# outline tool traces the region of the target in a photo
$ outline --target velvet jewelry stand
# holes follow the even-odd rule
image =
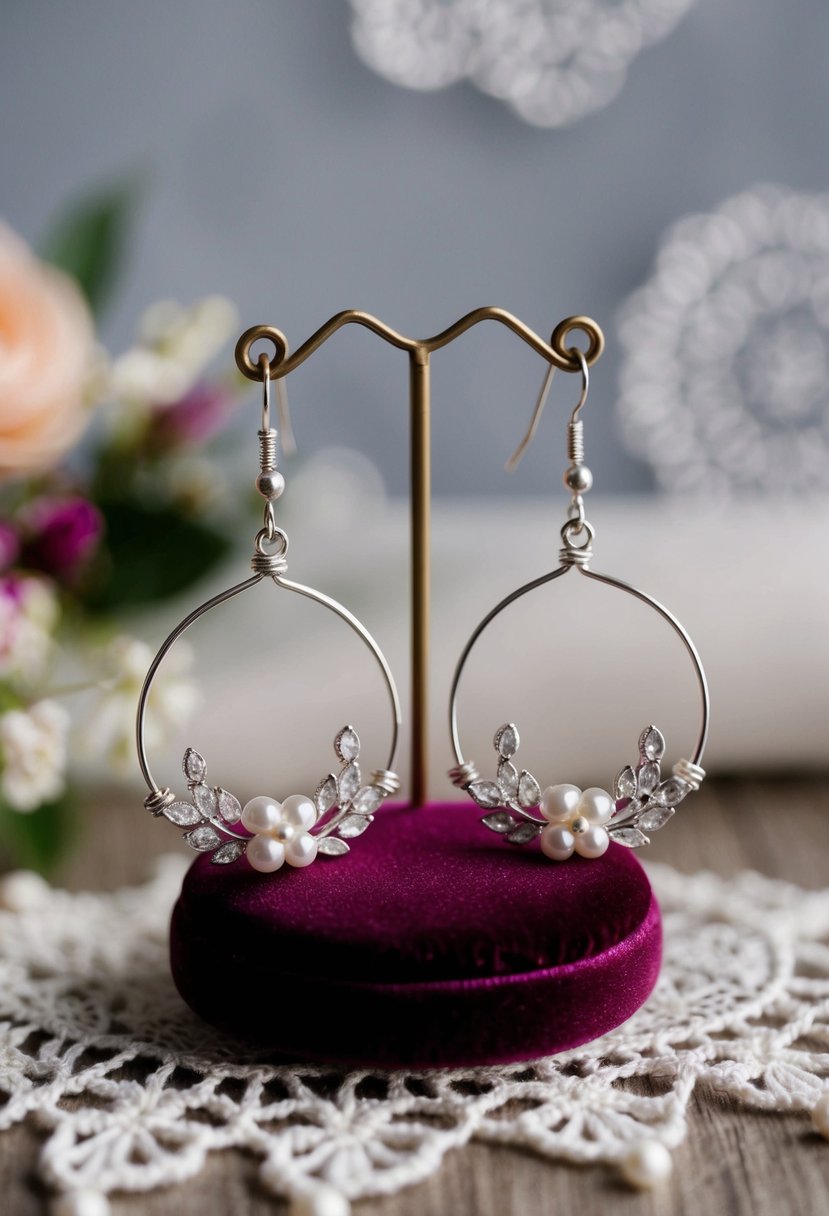
[[[479,824],[480,810],[467,802],[431,805],[423,809],[386,807],[346,858],[320,858],[308,868],[261,875],[241,862],[225,868],[200,855],[187,873],[171,924],[171,959],[174,978],[183,999],[207,1022],[287,1058],[394,1069],[495,1064],[535,1058],[578,1046],[623,1023],[645,1001],[657,980],[661,959],[660,911],[644,872],[632,852],[614,843],[600,860],[551,863],[535,846],[509,847]]]

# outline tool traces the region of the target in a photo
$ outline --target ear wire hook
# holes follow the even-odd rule
[[[282,445],[285,456],[291,457],[296,455],[298,450],[293,429],[285,379],[280,377],[276,382],[277,398],[277,411],[282,437]]]
[[[579,415],[587,399],[589,388],[589,369],[586,358],[580,349],[574,347],[570,350],[579,360],[582,377],[582,387],[580,397],[570,416],[568,427],[568,453],[572,462],[576,464],[581,463],[584,455],[582,433],[583,425],[579,419]],[[516,449],[504,465],[507,472],[514,472],[535,437],[551,388],[556,369],[555,364],[550,364],[536,401],[531,419],[527,431]],[[581,454],[577,457],[573,454],[575,435],[578,435],[578,448]]]
[[[284,378],[280,377],[276,382],[277,404],[277,413],[282,441],[283,455],[290,457],[297,454],[297,446],[293,429],[289,402]],[[263,352],[257,361],[262,377],[263,390],[262,413],[262,430],[267,431],[270,426],[270,362],[267,355]]]
[[[516,470],[524,454],[531,444],[535,436],[552,384],[556,370],[555,365],[550,364],[535,403],[532,416],[526,433],[513,453],[505,463],[505,470],[511,473]]]
[[[261,422],[261,431],[266,432],[270,430],[270,362],[266,354],[262,353],[259,357],[257,362],[262,374],[262,386],[263,390]]]
[[[573,425],[577,422],[579,414],[586,403],[589,391],[589,367],[587,361],[583,352],[577,348],[572,348],[573,352],[576,356],[579,362],[582,376],[582,387],[579,399],[570,416],[569,425]]]

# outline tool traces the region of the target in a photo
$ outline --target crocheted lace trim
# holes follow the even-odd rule
[[[324,1066],[272,1066],[205,1026],[185,1007],[172,985],[167,958],[167,919],[182,876],[182,859],[169,857],[147,885],[106,894],[72,894],[42,886],[36,898],[14,899],[16,876],[5,880],[6,904],[32,905],[0,913],[0,1090],[9,1098],[0,1108],[0,1129],[31,1119],[45,1135],[39,1169],[45,1182],[59,1192],[149,1191],[196,1175],[211,1151],[236,1146],[258,1157],[263,1185],[278,1196],[302,1196],[304,1205],[334,1189],[348,1199],[394,1192],[434,1173],[447,1152],[473,1139],[528,1148],[550,1159],[618,1164],[643,1138],[673,1149],[686,1136],[688,1099],[702,1081],[748,1106],[769,1111],[811,1110],[824,1090],[829,1069],[829,893],[810,892],[748,872],[726,881],[707,873],[687,877],[661,865],[648,868],[664,912],[666,956],[662,978],[647,1005],[622,1027],[590,1045],[530,1064],[421,1073],[340,1072]],[[659,1077],[652,1094],[635,1093],[626,1081]]]

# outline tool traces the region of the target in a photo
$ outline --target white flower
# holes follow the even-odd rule
[[[32,685],[41,677],[51,657],[53,649],[53,633],[60,615],[57,597],[50,584],[41,578],[16,576],[2,580],[0,587],[0,678]]]
[[[101,690],[84,722],[81,745],[86,755],[105,755],[116,771],[128,771],[133,763],[136,707],[141,688],[154,655],[145,643],[126,634],[114,639],[99,657],[102,673]],[[197,701],[196,687],[186,676],[192,664],[192,652],[186,644],[178,643],[167,656],[157,675],[150,695],[145,723],[146,745],[151,749],[161,746],[171,731],[181,726],[191,714]]]
[[[67,739],[69,716],[62,706],[51,700],[42,700],[29,708],[10,710],[0,716],[0,756],[3,762],[0,777],[0,791],[5,802],[15,810],[23,812],[32,811],[58,797],[64,791],[67,756]]]
[[[178,400],[192,387],[207,364],[238,327],[237,311],[231,302],[219,296],[210,296],[197,302],[188,308],[171,301],[157,303],[144,314],[140,327],[138,344],[115,360],[110,371],[110,391],[117,399],[144,404],[167,404]]]

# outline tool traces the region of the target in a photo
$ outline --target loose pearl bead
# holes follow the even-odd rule
[[[302,868],[312,863],[317,855],[317,838],[308,833],[299,834],[287,844],[285,848],[286,861],[293,867]]]
[[[247,844],[246,853],[247,858],[252,868],[263,873],[268,873],[276,871],[282,866],[285,859],[285,846],[274,838],[266,835],[254,835]]]
[[[312,801],[304,795],[294,794],[285,799],[282,805],[283,819],[298,828],[305,830],[313,826],[317,819],[316,809]]]
[[[621,1171],[626,1181],[632,1186],[638,1189],[646,1190],[667,1179],[672,1172],[673,1164],[670,1153],[660,1142],[653,1140],[645,1140],[631,1151],[621,1162]]]
[[[811,1116],[813,1125],[815,1129],[820,1135],[829,1140],[829,1091],[824,1093],[812,1109]]]
[[[325,1184],[321,1184],[305,1194],[295,1197],[290,1206],[290,1216],[349,1216],[352,1209],[346,1197],[339,1191]]]
[[[609,845],[609,837],[607,831],[599,825],[590,825],[585,833],[575,836],[575,850],[580,856],[592,859],[600,857],[606,852]]]
[[[542,852],[549,858],[559,861],[567,860],[574,853],[575,839],[571,831],[565,825],[554,825],[544,829],[541,834],[540,845]]]
[[[615,810],[615,802],[607,792],[597,787],[592,787],[584,790],[578,805],[578,812],[594,824],[604,824],[610,819]]]
[[[267,796],[258,796],[250,800],[245,806],[242,812],[241,821],[245,828],[256,834],[270,831],[279,825],[283,816],[282,806],[279,802]]]
[[[540,808],[544,817],[553,822],[564,822],[569,821],[579,804],[581,796],[581,791],[577,786],[566,784],[561,784],[545,789],[541,797]]]
[[[56,1197],[50,1206],[51,1216],[109,1216],[110,1206],[105,1194],[90,1189],[82,1188],[65,1192]]]
[[[569,826],[571,831],[574,835],[581,835],[588,831],[591,825],[589,821],[583,816],[577,816],[576,818],[572,819]]]
[[[282,820],[266,834],[271,836],[276,840],[286,844],[294,839],[297,833],[297,829],[293,825]]]

